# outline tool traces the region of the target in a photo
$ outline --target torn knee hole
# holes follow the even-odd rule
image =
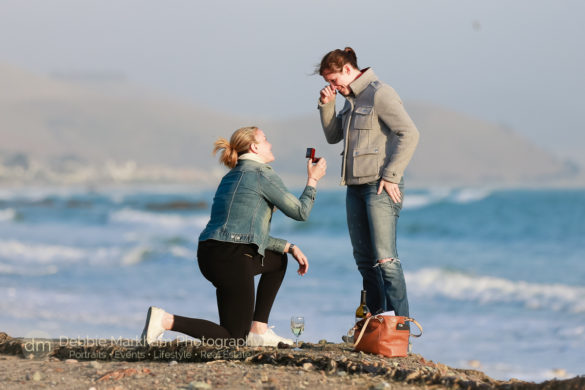
[[[374,267],[378,267],[384,264],[389,263],[389,264],[396,263],[400,263],[400,260],[397,258],[386,258],[377,261],[376,265],[374,265]]]

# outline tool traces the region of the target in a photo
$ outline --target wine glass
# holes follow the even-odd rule
[[[291,317],[291,330],[293,334],[296,338],[296,347],[292,350],[301,350],[298,346],[298,338],[302,333],[304,330],[304,317],[300,316],[295,316]]]

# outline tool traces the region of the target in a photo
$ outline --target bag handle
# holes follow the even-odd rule
[[[405,320],[413,323],[419,328],[420,332],[419,334],[411,334],[412,337],[418,337],[422,336],[423,332],[423,328],[422,327],[415,319],[411,318],[408,318]]]
[[[365,331],[367,326],[371,319],[377,317],[375,316],[371,316],[367,318],[366,321],[362,327],[362,328],[358,337],[354,344],[354,348],[357,346],[361,339]]]
[[[358,337],[354,344],[354,348],[357,346],[361,339],[366,329],[368,324],[372,318],[374,318],[378,319],[378,316],[371,316],[366,319],[366,321],[362,327],[362,328]],[[412,337],[418,337],[422,336],[423,332],[423,328],[422,327],[415,319],[409,317],[404,320],[413,323],[419,328],[420,332],[419,334],[411,334]]]

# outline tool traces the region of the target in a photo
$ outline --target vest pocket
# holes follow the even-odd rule
[[[356,108],[354,111],[354,121],[353,128],[358,129],[371,129],[373,120],[373,106],[361,106]]]
[[[380,168],[378,154],[379,156],[379,150],[376,146],[376,148],[369,148],[355,149],[352,154],[353,160],[353,176],[355,177],[376,176],[378,173]]]

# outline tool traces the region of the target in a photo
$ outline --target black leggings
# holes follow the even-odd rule
[[[216,288],[217,303],[221,325],[205,320],[185,317],[174,315],[174,322],[172,330],[200,339],[245,339],[250,329],[252,320],[267,323],[272,306],[285,274],[287,266],[287,255],[266,250],[264,258],[260,256],[254,246],[250,244],[237,244],[210,240],[199,242],[197,255],[199,267],[204,277],[210,281]],[[262,274],[259,281],[255,303],[254,280],[254,275]]]

